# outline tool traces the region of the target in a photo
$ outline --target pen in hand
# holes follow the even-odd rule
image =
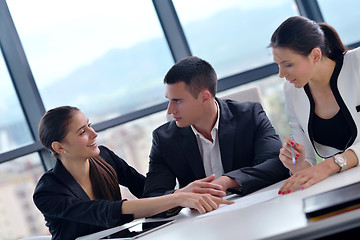
[[[296,166],[296,162],[294,149],[294,145],[291,145],[292,160],[294,166],[295,164]],[[292,135],[293,134],[290,134],[290,138],[293,142],[294,140],[294,139]]]

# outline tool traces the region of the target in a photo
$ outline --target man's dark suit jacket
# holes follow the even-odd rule
[[[230,100],[223,100],[216,98],[220,108],[220,114],[218,136],[220,145],[221,159],[225,175],[235,179],[242,187],[242,195],[245,195],[289,177],[289,171],[283,165],[279,158],[279,151],[282,144],[260,104],[251,102],[241,103]],[[144,197],[161,195],[173,192],[178,178],[180,189],[193,181],[205,177],[205,173],[202,160],[195,135],[190,127],[179,128],[173,120],[154,130],[152,148],[150,154],[149,170],[147,174],[144,191]]]
[[[77,237],[85,235],[123,224],[133,220],[133,215],[122,214],[122,204],[123,200],[119,201],[99,200],[91,200],[85,192],[72,176],[65,168],[59,160],[57,160],[55,167],[44,174],[39,181],[35,190],[33,198],[35,204],[44,216],[53,239],[74,239]],[[145,178],[123,160],[106,147],[100,145],[100,156],[115,169],[120,184],[128,187],[131,192],[138,197],[142,196]]]

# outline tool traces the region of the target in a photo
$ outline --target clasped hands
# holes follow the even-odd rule
[[[235,184],[231,180],[236,181],[226,176],[222,176],[215,180],[215,176],[214,174],[210,176],[202,179],[196,180],[190,183],[186,186],[180,189],[176,190],[174,194],[189,193],[196,193],[200,198],[198,204],[202,206],[196,208],[199,212],[203,213],[203,211],[198,210],[203,208],[207,212],[211,211],[219,207],[220,204],[231,204],[235,202],[222,199],[226,195],[225,191],[229,188]]]

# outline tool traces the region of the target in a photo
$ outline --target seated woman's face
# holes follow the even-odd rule
[[[87,117],[80,111],[76,111],[72,117],[69,122],[68,128],[68,132],[61,142],[61,149],[60,155],[68,159],[87,159],[91,157],[95,157],[99,155],[100,151],[96,142],[97,134],[91,126]]]

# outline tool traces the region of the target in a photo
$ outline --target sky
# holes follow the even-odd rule
[[[245,0],[192,0],[173,0],[174,5],[180,17],[182,24],[186,24],[190,22],[209,17],[219,11],[229,8],[238,8],[242,10],[249,10],[259,8],[265,8],[268,6],[275,6],[292,0],[251,0],[253,1]],[[294,7],[297,6],[293,2]],[[201,11],[198,10],[201,9]]]
[[[102,56],[111,49],[118,48],[128,48],[141,42],[151,39],[164,37],[151,0],[132,0],[128,1],[114,0],[30,0],[6,0],[23,45],[34,76],[39,87],[44,88],[57,80],[65,77],[80,67],[88,64]],[[291,0],[220,0],[172,0],[183,25],[209,17],[224,9],[231,8],[238,8],[244,10],[250,10],[254,8],[265,8],[271,5],[272,7]],[[7,74],[6,71],[0,74]],[[352,2],[357,0],[348,0]],[[295,3],[292,1],[295,9]]]
[[[109,0],[62,0],[58,1],[40,0],[7,0],[8,5],[33,73],[39,87],[45,87],[58,79],[66,76],[82,65],[86,65],[105,54],[108,50],[116,48],[128,48],[140,42],[155,38],[164,37],[151,0],[133,0],[129,1]],[[244,9],[255,8],[259,6],[264,7],[268,4],[274,5],[289,0],[259,0],[255,1],[241,0],[174,0],[175,7],[179,12],[183,24],[205,18],[221,10],[231,7],[236,7]],[[197,11],[203,7],[204,11]]]
[[[6,0],[8,6],[23,46],[34,77],[39,88],[43,89],[57,81],[66,77],[81,67],[91,63],[105,54],[112,49],[129,48],[141,42],[156,38],[164,38],[163,33],[151,0],[133,0],[129,1],[113,0],[50,0]],[[220,11],[229,8],[237,8],[248,10],[252,8],[265,7],[269,4],[273,6],[289,0],[255,0],[251,1],[245,0],[174,0],[174,5],[184,26],[193,22],[208,18]],[[0,101],[0,111],[4,111],[9,100],[8,96],[15,98],[15,93],[3,59],[0,59],[0,82],[1,86],[0,93],[3,97]]]
[[[126,48],[146,39],[162,36],[160,24],[153,24],[154,21],[158,21],[151,1],[140,0],[143,6],[139,8],[139,1],[126,1],[126,8],[123,1],[107,0],[98,1],[90,0],[63,0],[59,1],[37,0],[8,0],[8,5],[16,27],[36,79],[40,87],[48,84],[52,81],[65,76],[81,65],[87,64],[106,53],[109,49],[118,48]]]

